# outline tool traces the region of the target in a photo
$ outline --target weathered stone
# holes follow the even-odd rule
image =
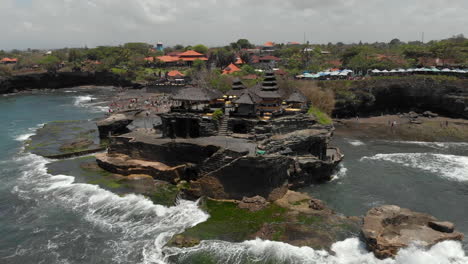
[[[429,227],[430,227],[435,230],[446,233],[453,233],[455,228],[455,226],[453,223],[445,221],[446,222],[436,221],[431,221],[428,223]]]
[[[99,133],[100,138],[107,138],[111,135],[120,135],[129,132],[129,130],[127,127],[134,119],[135,111],[131,112],[114,114],[105,119],[101,120],[96,123],[98,127]]]
[[[326,207],[323,201],[316,199],[311,199],[309,202],[309,206],[311,209],[318,210],[320,211],[325,209]]]
[[[71,151],[69,150],[77,151],[88,148],[90,146],[94,144],[94,141],[93,141],[89,139],[81,139],[70,143],[66,143],[61,146],[60,149],[62,151]]]
[[[172,183],[176,183],[180,180],[180,176],[183,175],[184,170],[186,166],[171,167],[159,162],[153,162],[133,159],[126,155],[122,154],[111,154],[101,153],[96,155],[96,160],[99,166],[104,169],[111,172],[123,175],[143,174],[150,175],[155,179],[164,180]],[[131,176],[134,178],[137,176]]]
[[[293,163],[293,159],[282,156],[245,156],[236,159],[227,165],[207,174],[199,179],[191,183],[191,194],[195,196],[206,196],[218,199],[233,199],[240,200],[244,197],[250,197],[258,195],[266,199],[275,199],[283,195],[288,188],[285,188],[289,174],[290,165]]]
[[[361,231],[368,247],[379,258],[386,258],[395,256],[399,249],[409,246],[413,242],[421,243],[422,246],[431,246],[439,242],[447,240],[463,240],[463,234],[458,232],[447,233],[441,232],[437,229],[449,230],[454,225],[450,223],[440,223],[433,217],[427,214],[419,213],[392,205],[386,205],[369,210],[364,219],[364,223]]]
[[[245,197],[239,202],[238,207],[242,209],[246,209],[253,212],[259,211],[265,208],[269,205],[269,202],[264,198],[260,196],[256,196],[254,197],[250,197],[252,198]]]
[[[430,111],[425,111],[423,114],[424,117],[433,118],[438,117],[439,115]]]

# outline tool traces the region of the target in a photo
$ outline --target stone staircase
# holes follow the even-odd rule
[[[225,115],[222,120],[218,131],[218,136],[227,136],[228,134],[228,122],[229,118],[228,115]]]
[[[238,158],[242,156],[242,154],[228,151],[227,151],[222,150],[217,152],[203,162],[202,166],[201,166],[199,171],[199,175],[202,176],[211,172],[219,169],[225,166],[233,161]]]

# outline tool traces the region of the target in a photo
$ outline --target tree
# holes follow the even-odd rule
[[[212,55],[212,58],[211,58],[215,63],[217,67],[223,68],[227,66],[231,63],[235,62],[236,56],[235,58],[235,54],[231,51],[229,51],[225,48],[219,48],[221,49],[217,49]]]
[[[71,62],[77,62],[82,60],[83,58],[83,54],[77,49],[70,49],[68,53],[68,61]]]
[[[198,59],[193,62],[192,67],[195,71],[203,71],[201,70],[206,69],[206,65],[205,61],[203,61]]]
[[[180,44],[178,44],[173,47],[175,51],[176,50],[183,50],[184,48],[184,46]]]
[[[255,73],[255,68],[254,68],[251,66],[247,64],[246,64],[242,66],[241,69],[243,73],[248,74],[255,74],[256,72]]]
[[[252,58],[251,54],[250,54],[247,52],[241,52],[239,55],[240,59],[246,64],[251,64],[252,62]]]
[[[150,51],[152,47],[152,45],[146,43],[136,42],[134,43],[127,43],[123,45],[123,48],[126,49],[130,50],[131,53],[135,53],[146,57],[147,56],[148,56]]]
[[[231,48],[235,50],[248,49],[250,49],[256,47],[252,44],[251,44],[249,40],[245,39],[240,39],[236,41],[238,42],[234,42],[230,44]]]
[[[199,44],[194,46],[193,45],[192,49],[197,52],[200,53],[204,54],[206,55],[208,51],[208,47],[205,46],[201,44]]]
[[[39,61],[39,64],[43,66],[48,72],[52,72],[55,73],[58,69],[61,61],[58,57],[51,55],[47,55],[49,56],[46,56]]]

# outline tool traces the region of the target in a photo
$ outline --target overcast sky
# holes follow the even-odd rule
[[[0,33],[0,49],[8,49],[77,47],[121,44],[127,42],[144,42],[153,43],[160,41],[168,45],[202,43],[210,46],[223,45],[241,38],[246,38],[257,44],[269,41],[281,42],[296,41],[302,42],[306,32],[306,39],[312,43],[345,42],[362,42],[388,41],[394,38],[398,38],[404,41],[421,39],[421,32],[425,32],[425,40],[446,38],[456,34],[468,35],[468,0],[0,0]]]

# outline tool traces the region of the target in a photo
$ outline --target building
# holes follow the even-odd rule
[[[164,50],[163,43],[162,42],[158,42],[155,47],[156,50],[159,51],[163,51]]]
[[[273,113],[277,114],[281,112],[282,97],[283,97],[282,91],[279,91],[274,72],[268,70],[265,75],[263,82],[253,88],[253,92],[260,98],[257,108],[260,113]]]
[[[230,74],[241,71],[241,69],[234,64],[232,63],[224,69],[222,73],[223,74]]]
[[[172,52],[166,55],[155,57],[158,61],[166,66],[174,66],[179,65],[190,66],[192,65],[194,61],[199,60],[204,61],[208,61],[208,59],[205,55],[192,50],[191,50],[186,51],[181,53],[179,52]],[[145,60],[150,61],[154,61],[154,58],[148,57],[150,58],[145,58]]]
[[[0,60],[0,63],[3,64],[15,64],[19,61],[18,60],[17,58],[4,58]]]

